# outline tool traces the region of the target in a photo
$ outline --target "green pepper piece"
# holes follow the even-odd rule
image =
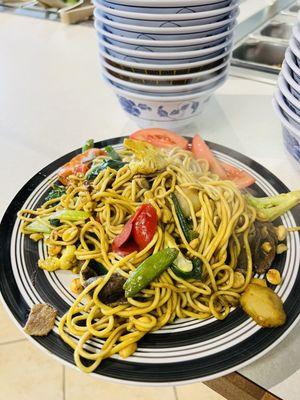
[[[112,160],[122,161],[121,157],[120,156],[115,150],[112,146],[107,146],[106,145],[105,150],[109,156],[110,156]]]
[[[157,253],[152,255],[140,264],[135,271],[131,273],[129,277],[125,283],[123,287],[125,290],[125,297],[133,297],[139,292],[147,286],[155,279],[163,273],[172,263],[176,258],[178,254],[178,250],[173,248],[167,248]]]
[[[193,273],[194,271],[193,278],[196,279],[201,279],[202,273],[202,263],[200,259],[196,258],[195,257],[192,261],[193,265]]]
[[[49,221],[51,226],[55,227],[59,227],[61,224],[60,220],[58,219],[50,219]]]
[[[191,232],[189,224],[184,214],[177,198],[175,194],[173,192],[171,195],[171,199],[174,205],[175,211],[177,215],[181,228],[187,241],[188,242],[192,241],[191,236]]]
[[[54,213],[49,216],[49,220],[62,220],[60,219],[71,221],[75,221],[84,220],[88,218],[91,214],[89,212],[74,210],[70,210],[66,209],[64,210],[60,210]]]
[[[94,140],[92,139],[88,139],[84,145],[83,145],[82,149],[82,153],[83,153],[88,150],[94,147]]]

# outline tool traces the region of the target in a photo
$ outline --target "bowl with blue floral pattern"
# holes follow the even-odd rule
[[[206,43],[197,44],[186,46],[160,46],[154,45],[154,46],[137,43],[128,43],[124,41],[117,39],[116,40],[117,36],[109,33],[107,34],[105,31],[98,34],[103,37],[103,41],[115,46],[122,47],[120,48],[136,51],[149,52],[147,53],[154,52],[164,53],[167,52],[187,52],[199,50],[208,49],[222,44],[226,42],[229,38],[232,39],[232,33],[230,32],[227,36],[206,42]]]
[[[135,33],[133,35],[127,37],[134,37],[138,38],[143,33],[153,34],[150,36],[162,35],[169,36],[169,39],[179,39],[178,35],[186,34],[185,38],[191,38],[190,34],[202,32],[202,36],[210,35],[212,30],[213,32],[219,28],[227,30],[229,25],[235,21],[239,11],[238,7],[231,12],[225,17],[224,16],[215,22],[211,21],[207,23],[202,22],[194,25],[180,26],[176,22],[170,21],[164,24],[160,23],[161,26],[151,26],[144,24],[143,20],[135,20],[130,24],[126,18],[121,22],[108,18],[102,14],[100,10],[96,6],[94,13],[95,20],[105,25],[106,30],[110,26],[112,33],[115,33],[112,28],[114,28],[125,31],[128,31],[129,36],[131,31]]]
[[[192,13],[153,14],[148,12],[140,13],[117,10],[105,6],[101,0],[93,0],[97,9],[103,16],[105,18],[111,21],[131,25],[141,25],[144,27],[153,27],[162,28],[175,26],[178,27],[195,26],[204,25],[224,20],[229,18],[232,12],[236,11],[239,5],[239,1],[235,0],[232,4],[226,7],[217,8],[213,10],[203,11]]]
[[[137,90],[146,94],[150,92],[160,94],[168,94],[173,95],[174,93],[178,94],[183,93],[189,94],[195,91],[199,92],[204,91],[213,86],[221,79],[225,78],[228,74],[228,65],[223,68],[219,70],[214,72],[210,77],[199,82],[193,83],[186,83],[182,85],[153,85],[150,83],[146,84],[141,82],[137,83],[129,81],[125,76],[120,74],[117,76],[113,71],[109,71],[107,68],[103,68],[102,72],[105,78],[109,80],[111,84],[119,85],[117,86],[126,90]]]
[[[292,36],[289,42],[289,47],[295,58],[296,63],[300,68],[300,52],[299,45],[296,40],[295,37]]]
[[[287,105],[296,115],[300,117],[300,101],[295,98],[292,94],[286,81],[282,75],[280,74],[278,78],[278,80],[277,84],[280,91],[283,96],[283,99]]]
[[[109,31],[104,24],[96,20],[95,20],[94,24],[99,40],[99,35],[102,35],[109,43],[135,50],[154,51],[162,52],[183,51],[189,51],[202,49],[214,46],[223,42],[231,35],[232,35],[236,22],[235,22],[228,26],[228,29],[223,32],[208,36],[197,38],[192,38],[176,40],[164,40],[163,34],[161,40],[155,40],[145,34],[141,34],[139,38],[131,38],[126,35],[126,32],[117,35]]]
[[[118,97],[120,105],[130,118],[134,120],[140,127],[161,126],[171,130],[180,127],[188,125],[197,119],[211,96],[215,91],[219,87],[225,82],[225,78],[218,81],[207,90],[199,92],[194,92],[190,94],[175,94],[171,95],[152,93],[150,92],[146,94],[135,90],[127,90],[111,82],[107,81]]]
[[[277,115],[281,122],[282,126],[283,142],[285,147],[287,151],[297,163],[297,165],[300,169],[300,131],[293,126],[287,119],[283,113],[276,100],[273,98],[273,106]]]
[[[202,55],[189,58],[190,57],[184,58],[151,58],[153,57],[152,53],[147,53],[152,56],[147,57],[135,56],[130,54],[126,54],[126,49],[121,51],[111,48],[115,46],[113,46],[108,44],[102,45],[101,44],[99,48],[109,55],[120,61],[125,61],[131,64],[138,64],[140,67],[148,65],[155,66],[153,65],[168,66],[172,65],[176,67],[182,65],[192,65],[199,62],[204,62],[208,63],[210,60],[223,55],[233,46],[230,42],[230,46],[222,47],[215,51]],[[174,54],[172,53],[159,53],[162,54]]]
[[[285,54],[285,60],[287,64],[290,69],[291,74],[294,80],[299,84],[300,84],[300,69],[298,65],[296,65],[296,58],[295,56],[292,52],[290,48],[288,48]]]
[[[171,4],[165,7],[161,6],[153,5],[153,2],[149,1],[147,5],[140,6],[141,2],[136,2],[136,5],[128,4],[128,2],[122,3],[117,0],[108,1],[104,0],[103,3],[105,6],[115,10],[135,12],[136,13],[143,13],[145,12],[153,14],[185,14],[213,10],[229,6],[232,2],[232,0],[222,0],[224,1],[216,0],[213,1],[207,0],[205,2],[197,1],[198,5],[189,5],[189,2],[186,0],[179,5],[175,6]]]
[[[119,46],[111,44],[104,38],[99,34],[99,40],[100,46],[104,48],[107,52],[123,59],[129,58],[135,61],[140,59],[146,62],[163,63],[161,62],[170,63],[170,59],[174,64],[186,62],[188,60],[192,62],[210,59],[216,55],[226,51],[227,48],[232,45],[232,35],[226,38],[225,42],[217,45],[206,48],[189,51],[186,48],[185,51],[180,52],[176,51],[162,52],[153,51],[149,49],[146,50],[148,51],[134,50],[122,47],[122,41]]]
[[[131,30],[124,26],[120,24],[118,26],[109,24],[103,19],[95,18],[96,23],[101,24],[104,29],[108,32],[120,38],[123,37],[123,38],[139,40],[148,40],[153,42],[153,46],[157,41],[181,41],[188,40],[190,41],[199,39],[208,38],[215,35],[226,33],[235,22],[236,18],[231,18],[228,23],[221,21],[221,25],[219,22],[216,27],[208,26],[206,30],[195,30],[187,32],[181,32],[181,30],[168,28],[168,31],[151,32],[147,32],[140,30]]]
[[[274,94],[274,97],[281,110],[281,112],[289,122],[292,125],[300,132],[300,117],[291,109],[286,101],[286,100],[281,91],[277,89]]]
[[[158,72],[158,74],[163,74],[176,75],[182,73],[186,73],[194,71],[206,70],[217,63],[230,58],[232,48],[230,48],[223,53],[206,60],[199,61],[193,62],[187,62],[180,64],[175,64],[171,63],[166,64],[156,63],[152,64],[148,63],[139,63],[133,62],[129,60],[125,60],[117,58],[110,54],[108,54],[106,50],[101,47],[99,47],[100,60],[105,59],[117,65],[122,69],[127,68],[134,72],[141,72],[146,74],[150,73],[151,74]]]
[[[285,60],[282,65],[281,73],[287,83],[291,93],[296,99],[300,101],[300,84],[297,83],[292,74],[292,71],[288,64],[287,64]]]
[[[122,68],[118,68],[115,63],[109,63],[108,60],[102,59],[102,67],[116,77],[133,83],[137,83],[145,85],[162,86],[160,87],[171,86],[178,86],[192,84],[200,82],[204,82],[212,78],[217,75],[220,71],[225,69],[229,64],[230,58],[225,58],[225,59],[211,65],[209,69],[203,70],[195,71],[188,73],[172,75],[166,74],[154,74],[149,72],[148,74],[143,73],[143,71],[135,72],[131,70]]]
[[[164,8],[176,7],[179,11],[183,6],[183,0],[105,0],[105,2],[114,3],[128,7],[136,7],[155,8],[159,9],[163,7]],[[204,5],[215,4],[219,4],[222,0],[184,0],[184,6],[189,7],[196,7]]]

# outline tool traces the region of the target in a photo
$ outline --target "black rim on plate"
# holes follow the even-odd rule
[[[264,329],[255,325],[239,308],[235,310],[222,322],[211,318],[205,321],[197,321],[192,319],[182,320],[166,327],[157,333],[147,335],[139,343],[137,353],[125,361],[115,357],[104,360],[93,374],[111,379],[139,384],[174,384],[197,380],[206,380],[233,371],[259,357],[281,340],[296,323],[300,310],[299,233],[292,233],[289,238],[289,251],[285,254],[277,256],[276,265],[285,278],[282,285],[275,289],[283,299],[287,318],[286,324],[278,328]],[[43,203],[48,187],[49,176],[53,176],[58,168],[81,151],[76,150],[60,158],[44,168],[25,184],[10,204],[2,220],[0,227],[0,290],[4,301],[19,326],[24,327],[31,305],[39,301],[50,303],[57,309],[59,318],[66,312],[74,296],[60,280],[59,274],[46,272],[37,268],[37,260],[44,251],[39,245],[19,233],[19,222],[16,214],[32,196],[31,204],[35,207]],[[237,152],[211,142],[206,142],[219,158],[249,171],[257,177],[257,183],[252,187],[257,195],[267,195],[289,191],[287,187],[275,176],[259,164],[245,156]],[[60,339],[56,328],[48,336],[31,338],[38,344],[65,362],[74,365],[73,350]],[[277,222],[289,225],[300,225],[300,206]],[[102,148],[108,145],[121,146],[124,138],[120,137],[96,143],[96,147]],[[91,348],[97,348],[103,342],[95,340],[91,344]]]

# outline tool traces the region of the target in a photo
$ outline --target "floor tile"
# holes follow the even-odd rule
[[[214,391],[202,383],[195,383],[195,384],[179,386],[176,389],[178,397],[178,400],[200,400],[198,399],[207,400],[225,400],[225,398]]]
[[[66,368],[66,380],[65,382],[66,392],[65,400],[71,400],[94,399],[96,398],[106,400],[153,400],[163,399],[164,400],[175,400],[175,396],[173,387],[160,388],[131,386],[123,384],[113,384],[79,372],[70,368]]]
[[[20,339],[25,339],[25,336],[23,335],[12,321],[3,307],[1,303],[0,304],[0,328],[1,326],[0,333],[0,343],[12,341]]]
[[[20,342],[0,345],[0,400],[63,400],[63,375],[62,373],[63,369],[62,365],[40,350],[27,340]]]

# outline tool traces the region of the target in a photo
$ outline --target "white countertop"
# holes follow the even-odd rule
[[[2,183],[0,194],[0,217],[16,193],[30,177],[47,164],[65,153],[81,146],[87,138],[92,137],[96,140],[123,135],[134,127],[120,107],[115,96],[100,78],[95,31],[86,26],[66,26],[56,22],[34,19],[2,13],[0,17],[0,144],[2,151],[1,158],[0,179]],[[285,153],[282,143],[280,124],[271,106],[273,86],[238,78],[230,78],[223,87],[218,90],[199,120],[199,132],[204,138],[235,149],[259,162],[280,178],[291,189],[299,188],[299,173],[290,162]],[[287,400],[299,400],[297,384],[300,378],[300,361],[299,342],[300,324],[272,353],[241,371],[248,377]]]

